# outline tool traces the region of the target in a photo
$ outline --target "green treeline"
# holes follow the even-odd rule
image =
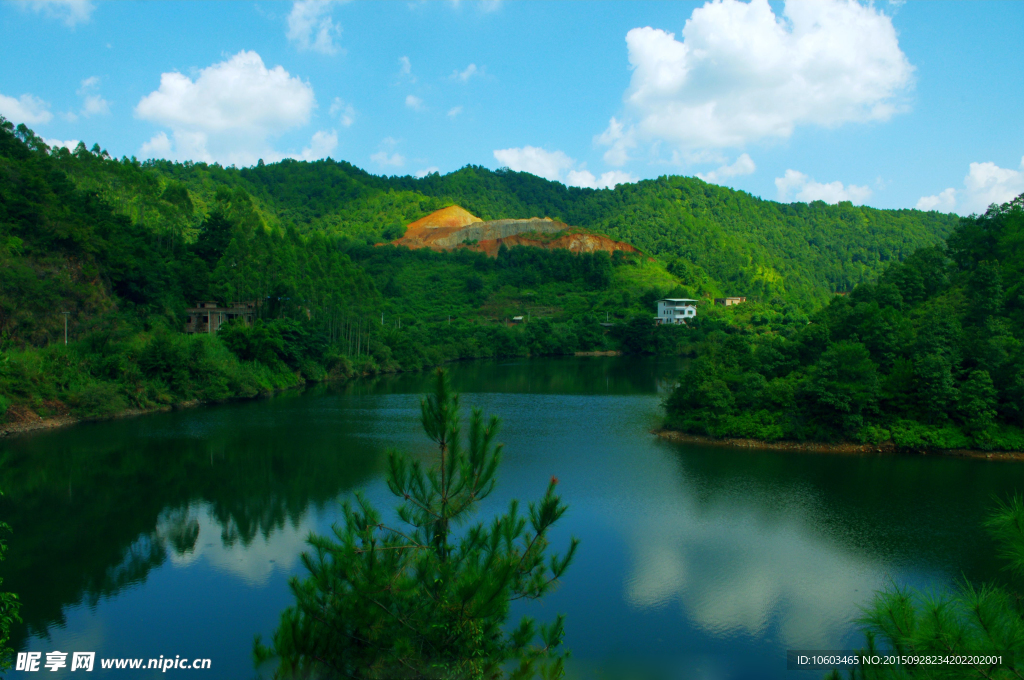
[[[1000,207],[993,206],[985,215],[963,218],[943,247],[922,248],[902,262],[891,264],[877,282],[858,285],[849,296],[839,296],[805,323],[789,323],[768,312],[743,318],[739,309],[728,319],[703,319],[695,358],[667,402],[670,426],[694,433],[770,440],[787,439],[828,441],[847,440],[878,444],[889,442],[901,448],[968,448],[1024,450],[1024,250],[1024,196]]]
[[[800,319],[832,294],[873,277],[920,246],[934,245],[952,229],[954,217],[915,211],[887,211],[821,204],[784,206],[687,178],[666,178],[600,191],[571,188],[524,173],[468,167],[444,177],[375,177],[343,161],[284,162],[241,169],[198,163],[112,159],[100,146],[51,149],[28,128],[1,121],[0,144],[0,420],[66,412],[88,417],[191,400],[213,401],[264,393],[309,381],[387,371],[414,370],[461,358],[549,354],[618,349],[628,352],[684,353],[692,350],[692,335],[678,329],[648,327],[657,298],[744,294]],[[634,243],[654,256],[581,254],[530,248],[503,249],[496,259],[462,249],[441,253],[374,246],[401,235],[406,223],[456,201],[483,218],[551,216]],[[258,301],[255,326],[226,328],[214,338],[183,335],[186,309],[201,300]]]

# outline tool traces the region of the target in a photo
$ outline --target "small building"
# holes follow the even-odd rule
[[[220,307],[216,301],[200,301],[195,308],[189,308],[185,310],[188,317],[184,329],[184,333],[216,333],[222,325],[236,319],[241,319],[248,327],[255,321],[257,302],[253,301],[235,302],[230,306]]]
[[[691,299],[685,299],[665,298],[657,301],[658,307],[658,314],[655,318],[656,324],[677,324],[684,323],[688,320],[696,317],[696,304],[699,300]]]
[[[521,315],[516,316],[512,317],[512,323],[515,324],[519,324],[524,322],[524,317]]]
[[[735,297],[714,298],[714,304],[719,305],[725,306],[729,306],[738,304],[746,302],[746,297]]]

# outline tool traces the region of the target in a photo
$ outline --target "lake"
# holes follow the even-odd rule
[[[539,500],[553,474],[569,510],[553,535],[552,548],[562,550],[572,534],[582,539],[579,553],[558,590],[543,601],[514,609],[543,620],[565,612],[571,678],[820,678],[824,673],[786,671],[786,649],[851,649],[863,643],[852,621],[876,590],[891,582],[943,589],[961,575],[986,580],[1000,576],[992,545],[979,526],[994,497],[1021,491],[1023,466],[1008,462],[886,455],[838,455],[720,448],[668,442],[650,434],[661,418],[661,404],[681,366],[678,361],[622,357],[570,357],[460,363],[450,366],[454,387],[463,394],[463,404],[501,417],[504,454],[497,490],[482,508],[481,519],[506,508],[509,499]],[[309,531],[324,532],[340,517],[339,502],[361,488],[380,509],[392,505],[381,475],[389,446],[426,458],[433,452],[418,423],[420,395],[429,389],[430,373],[375,378],[248,401],[82,425],[1,440],[3,516],[14,528],[2,587],[21,594],[25,624],[15,632],[16,651],[93,651],[98,657],[210,657],[204,677],[251,678],[253,634],[269,635],[291,599],[286,579],[303,572],[299,558]],[[158,671],[100,670],[97,676],[158,677]]]

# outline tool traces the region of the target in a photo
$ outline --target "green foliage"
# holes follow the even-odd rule
[[[290,161],[241,169],[203,163],[112,159],[99,148],[51,149],[28,128],[0,120],[0,344],[10,365],[0,366],[0,397],[16,410],[59,411],[65,406],[88,418],[186,400],[247,396],[313,380],[428,367],[459,358],[551,354],[616,349],[637,353],[690,353],[703,335],[681,328],[649,328],[655,298],[745,294],[757,302],[756,326],[790,325],[802,320],[832,292],[871,278],[921,245],[933,245],[952,228],[952,218],[932,214],[816,204],[784,206],[687,178],[665,178],[599,191],[566,187],[528,174],[469,167],[442,177],[375,177],[343,161]],[[491,259],[462,247],[446,253],[372,246],[402,235],[403,225],[456,201],[485,219],[547,215],[636,244],[654,257],[513,247]],[[976,339],[980,368],[989,372],[998,395],[994,424],[987,429],[983,395],[968,404],[952,391],[947,399],[987,437],[1014,410],[1003,394],[1024,391],[1024,374],[1004,381],[1000,368],[1016,350],[1014,331],[1001,325],[1015,303],[1006,303],[920,338],[955,367],[961,335]],[[219,337],[195,342],[176,339],[187,309],[201,300],[251,303],[259,322],[251,329],[224,328]],[[895,283],[879,301],[888,311],[865,327],[871,332],[850,341],[863,343],[883,376],[899,358],[889,348],[907,332]],[[949,276],[946,256],[922,251],[893,273],[912,282],[911,302],[934,298]],[[970,294],[980,299],[991,293],[994,273],[982,267]],[[791,432],[793,419],[770,417],[767,433]],[[65,322],[74,347],[64,354],[52,348],[63,341]],[[985,250],[983,260],[1000,263],[1009,252]],[[750,419],[736,413],[738,428],[755,431]],[[962,238],[963,259],[979,250]],[[859,431],[854,412],[842,431]],[[1005,296],[1020,295],[1003,275]],[[775,392],[793,394],[796,380]],[[811,343],[806,352],[825,352]]]
[[[1010,292],[1024,276],[1024,264],[1013,246],[1021,240],[1024,210],[1021,198],[982,215],[964,218],[949,239],[949,249],[925,248],[886,270],[878,282],[859,285],[847,296],[838,296],[803,324],[795,314],[782,316],[755,306],[699,317],[691,338],[697,356],[666,403],[669,425],[700,434],[776,439],[844,440],[922,450],[964,448],[1021,450],[1024,419],[1021,404],[1024,380],[1024,300]]]
[[[21,622],[20,612],[21,604],[17,594],[9,592],[0,592],[0,673],[11,668],[14,650],[10,646],[10,631],[13,624]],[[0,538],[0,563],[5,559],[8,546],[6,538]],[[0,534],[10,531],[10,526],[4,522],[0,522]]]
[[[909,664],[893,666],[862,665],[849,672],[850,680],[863,680],[917,678],[923,680],[939,680],[969,678],[988,678],[992,680],[1019,678],[1024,670],[1024,612],[1021,608],[1021,578],[1024,574],[1024,501],[1018,496],[1005,503],[1000,503],[985,525],[1001,548],[1001,556],[1006,560],[1010,578],[1006,584],[976,585],[964,580],[954,593],[927,595],[896,585],[877,594],[859,622],[866,633],[868,647],[860,653],[873,655],[882,650],[908,656],[991,654],[1003,655],[1004,662],[1002,666],[976,665]],[[829,680],[841,680],[840,672],[834,671],[828,676]]]
[[[573,539],[564,557],[546,556],[549,531],[567,509],[555,492],[557,480],[552,479],[545,496],[522,516],[516,501],[488,526],[480,522],[462,529],[478,504],[494,490],[502,446],[493,443],[500,423],[493,417],[486,421],[479,409],[472,412],[468,436],[463,440],[458,396],[452,393],[446,374],[438,369],[435,392],[421,401],[423,431],[438,447],[439,463],[427,470],[401,453],[389,451],[387,487],[400,503],[396,514],[403,527],[392,529],[362,495],[357,495],[356,507],[344,504],[345,524],[333,527],[333,537],[312,535],[308,541],[313,550],[301,558],[310,576],[289,582],[297,603],[285,611],[269,648],[257,637],[254,648],[257,665],[277,657],[276,678],[496,678],[510,667],[512,678],[561,677],[566,652],[561,651],[565,617],[538,627],[526,617],[511,632],[505,629],[511,600],[541,598],[558,582],[571,562],[578,543]]]

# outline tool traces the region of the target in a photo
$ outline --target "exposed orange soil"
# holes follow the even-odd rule
[[[574,231],[569,233],[561,232],[554,238],[533,238],[528,234],[512,236],[498,239],[481,241],[469,249],[483,252],[492,257],[496,257],[501,245],[508,247],[517,246],[531,246],[550,249],[566,249],[577,253],[603,251],[608,252],[621,251],[639,253],[636,248],[628,244],[616,241],[607,237],[582,231]]]
[[[415,249],[427,247],[437,250],[448,250],[461,247],[481,252],[495,258],[501,246],[530,246],[551,249],[566,249],[576,253],[602,251],[608,252],[621,251],[634,253],[639,251],[630,245],[546,218],[534,218],[519,220],[496,220],[485,222],[459,206],[455,205],[437,211],[409,224],[403,237],[390,243]]]

